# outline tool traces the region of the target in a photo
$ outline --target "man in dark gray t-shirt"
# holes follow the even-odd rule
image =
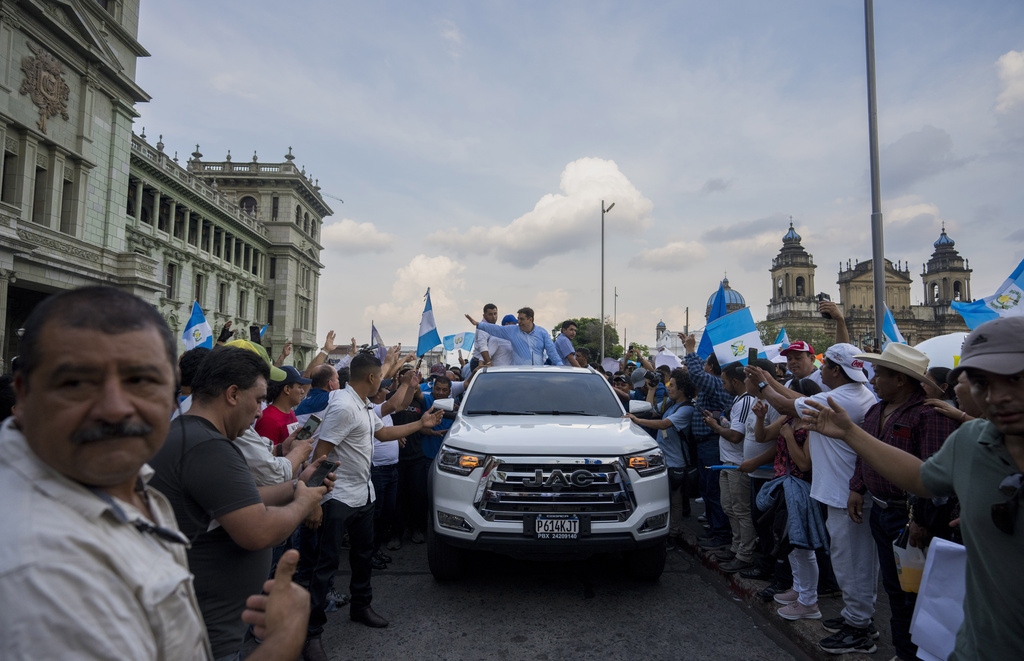
[[[240,650],[246,626],[240,619],[248,596],[259,591],[269,573],[273,547],[283,542],[316,507],[332,482],[314,489],[304,486],[311,469],[294,481],[257,488],[241,451],[230,440],[239,436],[260,416],[260,404],[265,398],[269,366],[258,354],[239,348],[217,348],[203,360],[193,380],[193,403],[188,413],[174,420],[163,447],[150,463],[156,473],[150,483],[164,493],[173,507],[179,527],[192,543],[188,556],[197,596],[210,637],[215,659],[230,659]]]

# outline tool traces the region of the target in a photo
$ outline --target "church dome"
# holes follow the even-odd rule
[[[746,306],[745,299],[738,291],[731,289],[728,279],[726,278],[722,281],[727,307],[731,312],[734,305],[738,309]],[[709,297],[707,304],[709,310],[714,300],[717,290]]]
[[[783,240],[784,243],[789,242],[801,242],[801,237],[795,231],[792,221],[791,220],[790,225],[788,232],[784,235]]]
[[[666,324],[661,320],[660,320],[656,327],[659,330],[663,330],[667,328]]]
[[[947,247],[951,248],[955,246],[955,242],[945,233],[944,224],[939,238],[933,244],[934,248],[938,249],[943,247]]]

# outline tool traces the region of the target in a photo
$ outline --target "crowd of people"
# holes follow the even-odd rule
[[[454,416],[433,408],[436,400],[461,397],[476,372],[497,365],[547,365],[592,368],[587,350],[574,347],[576,324],[566,320],[554,340],[527,306],[499,321],[496,305],[483,307],[471,355],[457,365],[435,364],[423,376],[414,356],[368,347],[333,365],[334,331],[308,366],[287,366],[288,348],[274,361],[260,344],[222,332],[215,349],[193,349],[177,357],[176,340],[153,306],[118,289],[86,288],[53,296],[36,307],[26,324],[13,377],[0,382],[0,490],[8,505],[0,515],[6,535],[0,550],[0,599],[14,605],[0,623],[0,657],[13,658],[293,659],[327,659],[321,639],[329,612],[348,604],[350,620],[378,629],[389,623],[372,605],[371,573],[384,570],[404,544],[423,544],[428,527],[427,474]],[[889,630],[900,660],[917,656],[909,631],[915,594],[902,591],[891,545],[905,532],[922,548],[935,535],[964,541],[968,554],[965,618],[953,659],[1012,658],[1024,647],[1022,581],[1014,563],[1024,556],[1024,526],[1018,526],[1024,457],[1024,317],[998,319],[969,334],[957,369],[930,368],[927,355],[901,344],[866,353],[849,343],[839,308],[827,300],[821,306],[839,320],[836,340],[816,368],[814,347],[797,340],[784,351],[785,367],[763,360],[723,364],[697,354],[695,336],[683,335],[685,354],[680,367],[657,366],[632,347],[615,372],[601,371],[623,403],[647,401],[646,413],[626,413],[663,448],[671,493],[669,544],[677,547],[694,497],[704,502],[702,547],[714,551],[723,569],[770,582],[760,594],[787,620],[822,619],[817,597],[826,592],[843,596],[842,616],[825,621],[820,647],[829,653],[875,652],[874,608],[879,571],[892,608]],[[348,587],[333,584],[345,548],[352,571]]]

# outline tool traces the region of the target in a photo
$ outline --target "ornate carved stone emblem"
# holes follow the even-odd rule
[[[63,65],[52,55],[41,48],[26,44],[36,57],[29,56],[22,59],[21,68],[25,75],[19,91],[24,95],[29,95],[34,104],[39,107],[39,118],[37,125],[41,131],[45,133],[48,119],[59,114],[65,121],[70,119],[67,110],[70,88],[63,79]]]

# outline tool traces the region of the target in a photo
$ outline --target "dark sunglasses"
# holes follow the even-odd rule
[[[1019,472],[1008,476],[999,484],[999,492],[1007,496],[1007,500],[1001,503],[992,504],[991,513],[993,522],[999,530],[1007,534],[1013,534],[1016,520],[1019,509],[1019,502],[1022,489],[1024,485],[1024,473]]]

